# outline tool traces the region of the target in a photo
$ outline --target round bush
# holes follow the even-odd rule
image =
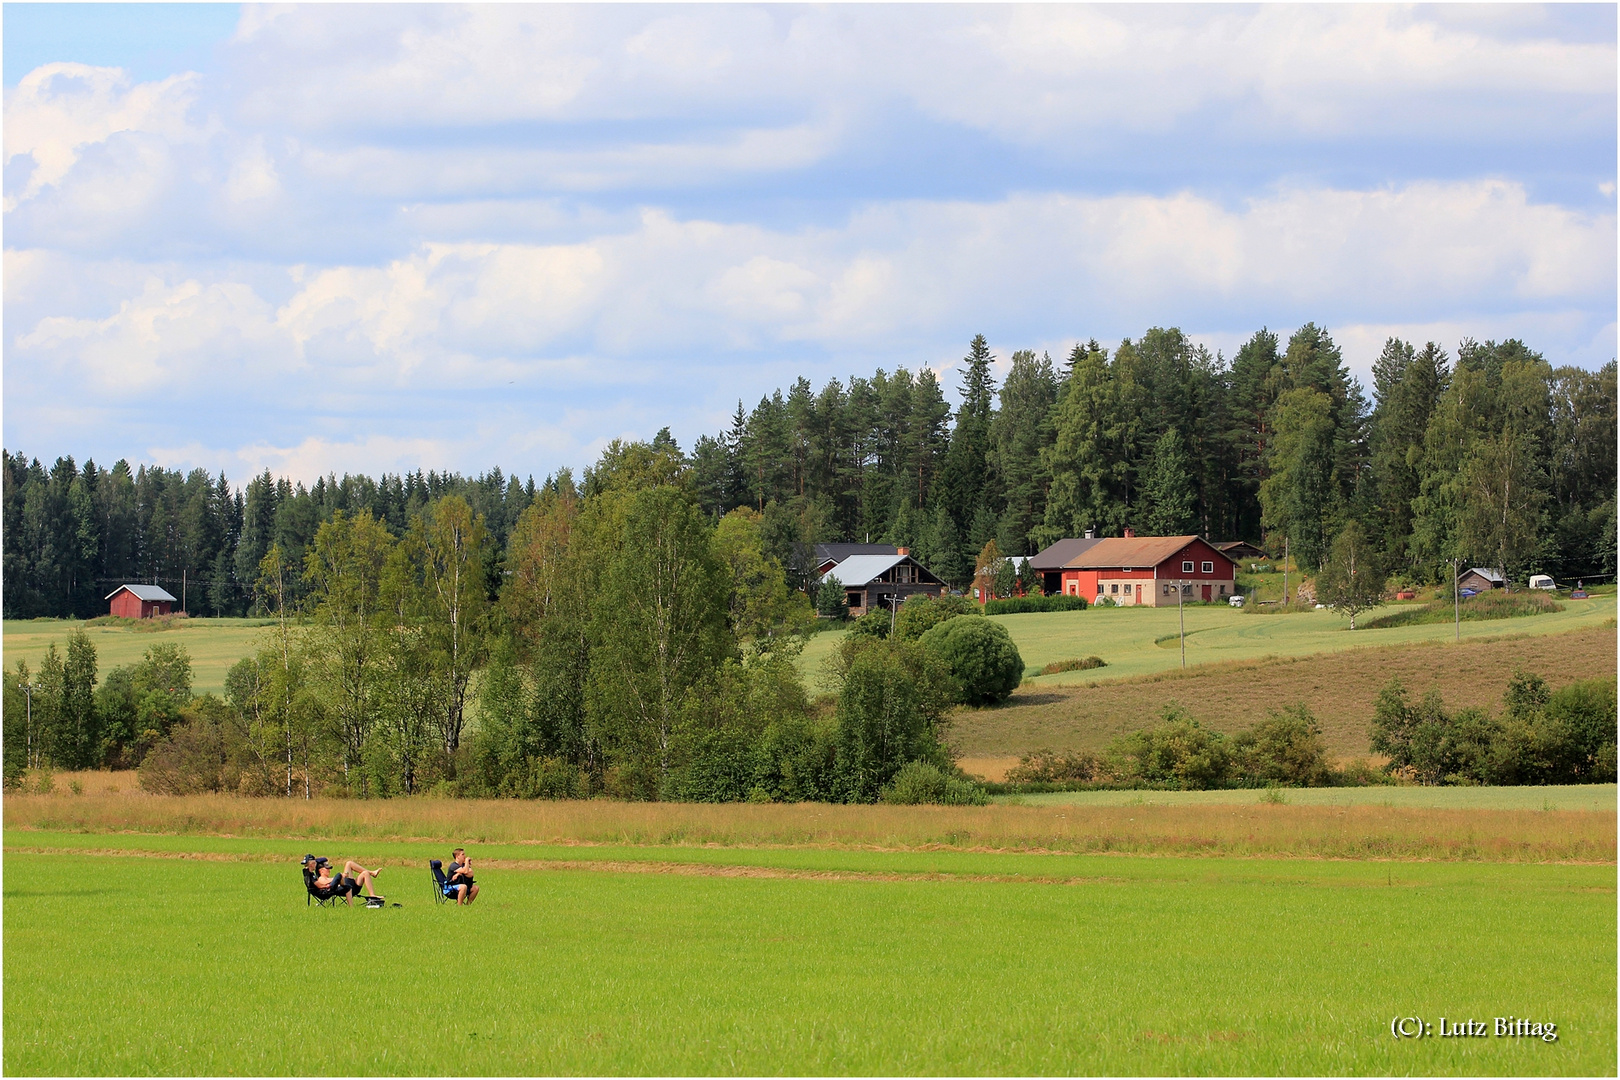
[[[959,687],[959,699],[963,704],[976,705],[992,704],[1005,700],[1021,682],[1025,663],[1004,627],[981,616],[958,616],[941,623],[925,633],[920,640],[921,645],[939,659],[951,673]]]

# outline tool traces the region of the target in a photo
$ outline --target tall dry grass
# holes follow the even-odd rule
[[[986,807],[866,806],[811,804],[724,805],[421,799],[376,801],[248,799],[232,796],[132,796],[86,793],[80,796],[9,794],[4,801],[6,828],[93,833],[134,833],[325,839],[420,840],[485,843],[855,847],[894,850],[938,849],[1133,854],[1523,861],[1614,862],[1617,816],[1612,812],[1297,806],[1293,805],[1048,807],[995,805]]]

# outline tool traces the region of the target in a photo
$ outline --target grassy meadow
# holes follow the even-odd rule
[[[1007,628],[1032,674],[1053,662],[1096,655],[1106,662],[1106,668],[1025,676],[1032,687],[1047,688],[1109,682],[1181,668],[1178,609],[1133,607],[991,616]],[[1349,631],[1347,619],[1327,610],[1268,615],[1218,605],[1197,605],[1185,607],[1187,666],[1335,653],[1368,647],[1452,642],[1455,630],[1450,624],[1429,624]],[[1606,626],[1617,614],[1613,592],[1581,601],[1566,601],[1563,611],[1509,619],[1464,622],[1461,627],[1462,641],[1511,635],[1541,636]],[[815,674],[843,634],[829,631],[813,638],[800,661],[806,674]]]
[[[960,854],[958,867],[915,870],[950,853],[709,850],[706,865],[608,862],[582,863],[579,850],[537,851],[524,864],[478,863],[483,896],[468,909],[433,905],[422,860],[439,849],[420,843],[378,879],[394,908],[307,909],[293,858],[307,842],[234,840],[235,857],[151,858],[119,853],[149,838],[103,835],[98,855],[19,851],[6,833],[4,1070],[9,1074],[440,1074],[451,1052],[475,1074],[1054,1073],[1326,1073],[1613,1074],[1615,1042],[1615,866]],[[1391,1039],[1394,1015],[1494,1017],[1509,1014],[1556,1021],[1560,1039]],[[328,855],[371,854],[350,843]]]
[[[1532,619],[1485,623],[1504,635],[1467,637],[1459,644],[1432,641],[1323,654],[1212,664],[1078,686],[1050,686],[1045,678],[1024,684],[1001,706],[955,713],[950,738],[968,770],[994,779],[1020,755],[1034,749],[1099,750],[1112,738],[1152,723],[1166,704],[1180,704],[1202,723],[1228,732],[1247,727],[1270,710],[1305,701],[1321,725],[1328,752],[1344,759],[1368,754],[1369,727],[1378,693],[1391,677],[1398,677],[1416,699],[1432,688],[1440,691],[1448,707],[1498,708],[1509,679],[1518,669],[1541,673],[1553,687],[1615,673],[1616,635],[1614,628],[1594,627],[1553,635],[1519,634]],[[1297,617],[1264,616],[1265,623]],[[1081,674],[1102,675],[1108,668]]]
[[[409,799],[366,801],[145,796],[122,774],[57,774],[57,793],[5,796],[4,1067],[7,1074],[438,1074],[452,1049],[474,1074],[1225,1073],[1613,1074],[1616,1062],[1614,786],[1559,804],[1509,797],[1328,805],[1259,803],[1257,792],[1229,793],[1227,803],[1152,801],[941,807],[656,804]],[[307,907],[295,860],[307,850],[380,868],[384,909]],[[1392,1039],[1392,1016],[1523,1016],[1558,1023],[1560,1039]],[[467,909],[434,904],[425,860],[468,846],[483,892]]]
[[[201,618],[169,620],[164,630],[103,624],[87,626],[79,620],[41,618],[30,620],[5,620],[0,626],[0,640],[3,644],[5,667],[14,668],[18,659],[26,660],[34,671],[52,642],[63,652],[68,637],[82,625],[97,651],[98,669],[102,675],[113,668],[137,662],[151,645],[162,642],[183,645],[192,657],[193,687],[197,693],[223,693],[224,679],[231,666],[260,647],[271,623],[260,619]]]

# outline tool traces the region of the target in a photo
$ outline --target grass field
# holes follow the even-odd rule
[[[1321,724],[1329,752],[1341,757],[1367,755],[1369,726],[1379,690],[1393,677],[1399,677],[1415,698],[1437,688],[1449,707],[1498,708],[1509,678],[1518,670],[1539,672],[1555,687],[1577,680],[1616,674],[1616,632],[1600,626],[1561,634],[1465,638],[1462,643],[1432,642],[1315,655],[1209,665],[1075,687],[1048,687],[1045,680],[1019,688],[1005,704],[994,708],[958,711],[952,719],[951,742],[968,761],[964,767],[988,776],[1016,762],[1017,755],[1041,748],[1057,750],[1099,750],[1113,737],[1152,724],[1167,703],[1180,704],[1202,723],[1229,732],[1249,726],[1270,710],[1305,701]],[[1532,619],[1483,624],[1516,631]],[[1295,618],[1281,615],[1264,617],[1267,622]],[[1096,676],[1110,669],[1081,673]]]
[[[1177,609],[1141,607],[992,616],[1008,630],[1031,672],[1057,661],[1096,655],[1108,663],[1106,668],[1027,677],[1030,684],[1044,688],[1110,681],[1181,668]],[[1345,619],[1328,610],[1262,616],[1219,605],[1192,605],[1185,609],[1187,664],[1192,665],[1340,652],[1364,647],[1452,641],[1454,631],[1451,625],[1435,624],[1349,631]],[[1582,601],[1566,601],[1566,610],[1520,618],[1462,623],[1462,640],[1509,635],[1545,635],[1605,626],[1617,614],[1613,593]],[[800,660],[804,672],[814,675],[842,637],[842,632],[828,632],[813,637]]]
[[[192,656],[194,691],[222,693],[226,672],[240,659],[254,652],[263,643],[269,623],[256,619],[176,619],[172,629],[154,632],[104,625],[84,628],[96,648],[99,672],[104,676],[112,668],[137,662],[151,645],[162,642],[182,644]],[[53,641],[62,653],[69,636],[84,623],[74,620],[39,619],[3,621],[4,666],[10,669],[22,658],[35,670]]]
[[[1451,787],[1417,786],[1290,789],[1277,794],[1289,805],[1308,807],[1380,807],[1454,810],[1615,811],[1618,787],[1608,784],[1535,787]],[[1253,790],[1221,791],[1110,791],[1064,792],[1006,797],[1002,800],[1030,806],[1117,806],[1144,805],[1183,807],[1215,807],[1258,802],[1264,793]]]
[[[142,849],[161,850],[164,844],[235,844],[285,838],[291,847],[317,840],[339,840],[367,845],[409,843],[423,838],[512,847],[503,857],[524,858],[534,845],[678,848],[691,852],[714,848],[802,848],[923,853],[1019,852],[1220,855],[1308,858],[1461,859],[1491,861],[1614,861],[1616,839],[1612,787],[1607,809],[1577,809],[1574,794],[1523,788],[1497,795],[1413,803],[1395,789],[1376,789],[1384,798],[1359,804],[1311,805],[1305,792],[1288,791],[1289,805],[1262,804],[1256,791],[1220,793],[1226,798],[1168,798],[1145,792],[1087,802],[971,807],[798,804],[730,805],[594,801],[249,799],[229,796],[94,795],[80,795],[6,795],[7,848],[42,833],[79,836],[75,850],[119,834],[139,835]]]
[[[293,861],[304,842],[234,840],[236,857],[156,858],[118,854],[151,838],[98,836],[106,855],[19,851],[6,833],[4,1067],[7,1074],[442,1073],[451,1055],[473,1074],[632,1073],[1322,1073],[1613,1074],[1615,1067],[1615,866],[1400,863],[921,853],[711,850],[706,865],[608,862],[581,865],[578,849],[534,854],[524,865],[478,864],[484,895],[469,909],[433,906],[421,860],[438,848],[417,844],[379,879],[397,909],[306,909]],[[1490,1018],[1510,1014],[1558,1023],[1558,1042],[1508,1038],[1394,1040],[1388,1027],[1396,1015]]]

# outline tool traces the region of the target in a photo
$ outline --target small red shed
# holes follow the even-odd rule
[[[110,604],[110,615],[135,619],[141,619],[170,614],[176,598],[157,585],[125,584],[106,597]]]

